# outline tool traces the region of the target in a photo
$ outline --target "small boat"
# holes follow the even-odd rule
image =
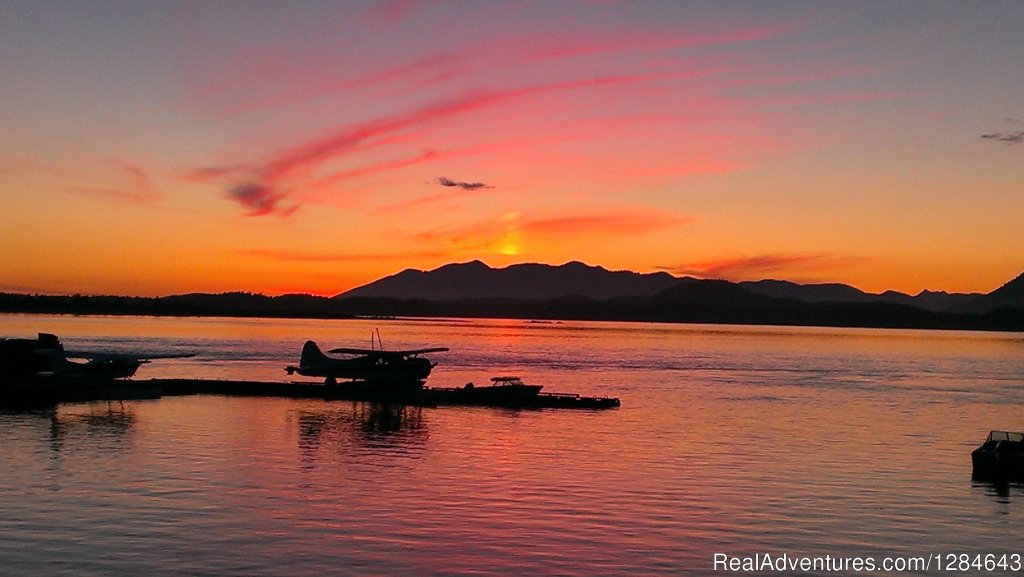
[[[620,399],[608,397],[589,397],[568,393],[541,393],[543,386],[526,384],[519,376],[499,376],[490,378],[492,385],[478,386],[471,382],[462,387],[450,388],[431,388],[426,390],[435,396],[438,404],[459,405],[470,405],[515,408],[573,408],[596,409],[620,407]]]
[[[989,434],[984,443],[975,449],[972,453],[972,475],[975,479],[996,480],[1024,480],[1024,433],[993,430]]]
[[[461,390],[464,397],[479,401],[494,401],[512,403],[518,403],[536,398],[543,387],[542,385],[526,385],[519,376],[497,376],[490,379],[492,385],[476,387],[472,382],[466,384]]]

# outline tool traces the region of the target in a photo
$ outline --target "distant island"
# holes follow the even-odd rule
[[[892,291],[873,295],[844,284],[801,284],[777,280],[734,282],[673,276],[665,272],[644,274],[628,271],[613,271],[576,262],[561,265],[521,264],[495,269],[479,261],[446,265],[430,271],[409,269],[332,297],[292,294],[273,297],[250,293],[190,294],[159,297],[89,296],[58,296],[0,293],[0,313],[31,313],[180,316],[228,316],[314,318],[393,317],[462,317],[698,323],[1024,331],[1024,274],[986,295],[924,291],[914,296]]]

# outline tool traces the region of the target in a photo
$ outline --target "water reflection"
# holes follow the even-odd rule
[[[431,378],[433,386],[460,385],[494,369],[524,374],[557,390],[625,396],[623,410],[607,413],[459,408],[416,409],[313,399],[166,397],[159,401],[63,406],[51,412],[0,414],[5,466],[0,476],[0,566],[13,575],[126,573],[237,575],[412,574],[698,575],[711,573],[714,552],[745,555],[760,551],[825,552],[1011,551],[1019,545],[1024,484],[970,483],[970,452],[990,428],[1018,427],[1024,397],[1019,387],[1024,359],[1001,335],[884,333],[871,331],[565,323],[517,330],[511,321],[395,321],[387,328],[412,344],[440,341],[454,350]],[[97,339],[117,338],[173,351],[198,342],[225,356],[206,362],[194,359],[151,367],[163,376],[221,375],[233,378],[282,378],[282,350],[290,357],[305,338],[341,343],[365,338],[372,321],[92,320],[67,319],[67,333],[84,349]]]
[[[318,410],[304,409],[297,411],[297,423],[299,434],[299,447],[304,463],[312,463],[321,450],[330,447],[343,451],[354,449],[410,455],[423,445],[429,433],[420,408],[376,403],[354,402],[343,408],[334,409],[332,405]]]
[[[55,409],[49,412],[50,419],[49,442],[52,452],[58,453],[65,448],[69,441],[78,442],[94,440],[100,442],[90,443],[90,449],[99,450],[119,450],[126,447],[135,428],[137,419],[135,414],[122,403],[88,404],[88,412],[83,412],[81,407]]]
[[[1017,481],[972,479],[972,488],[984,490],[986,494],[994,498],[999,503],[1009,504],[1013,497],[1019,498],[1024,498],[1024,482]]]

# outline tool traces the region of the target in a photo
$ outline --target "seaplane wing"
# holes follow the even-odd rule
[[[372,356],[411,356],[428,353],[439,352],[447,352],[449,349],[445,347],[437,347],[407,350],[389,350],[385,351],[377,349],[343,348],[330,349],[328,353],[339,354],[361,355]]]
[[[146,362],[157,359],[186,358],[191,358],[197,356],[193,353],[181,354],[163,354],[139,355],[123,353],[109,353],[97,352],[75,351],[65,351],[64,355],[66,358],[83,359],[95,361],[131,361]]]

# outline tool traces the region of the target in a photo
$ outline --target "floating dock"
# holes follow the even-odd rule
[[[619,407],[621,402],[617,398],[560,393],[538,393],[534,395],[497,395],[483,387],[479,389],[414,387],[395,389],[362,383],[340,383],[331,385],[313,382],[283,382],[209,379],[158,379],[117,381],[100,385],[35,385],[0,387],[0,407],[44,406],[64,402],[83,402],[109,400],[153,399],[165,396],[212,395],[360,401],[417,406],[482,406],[527,409],[554,408],[579,409],[605,409]]]

